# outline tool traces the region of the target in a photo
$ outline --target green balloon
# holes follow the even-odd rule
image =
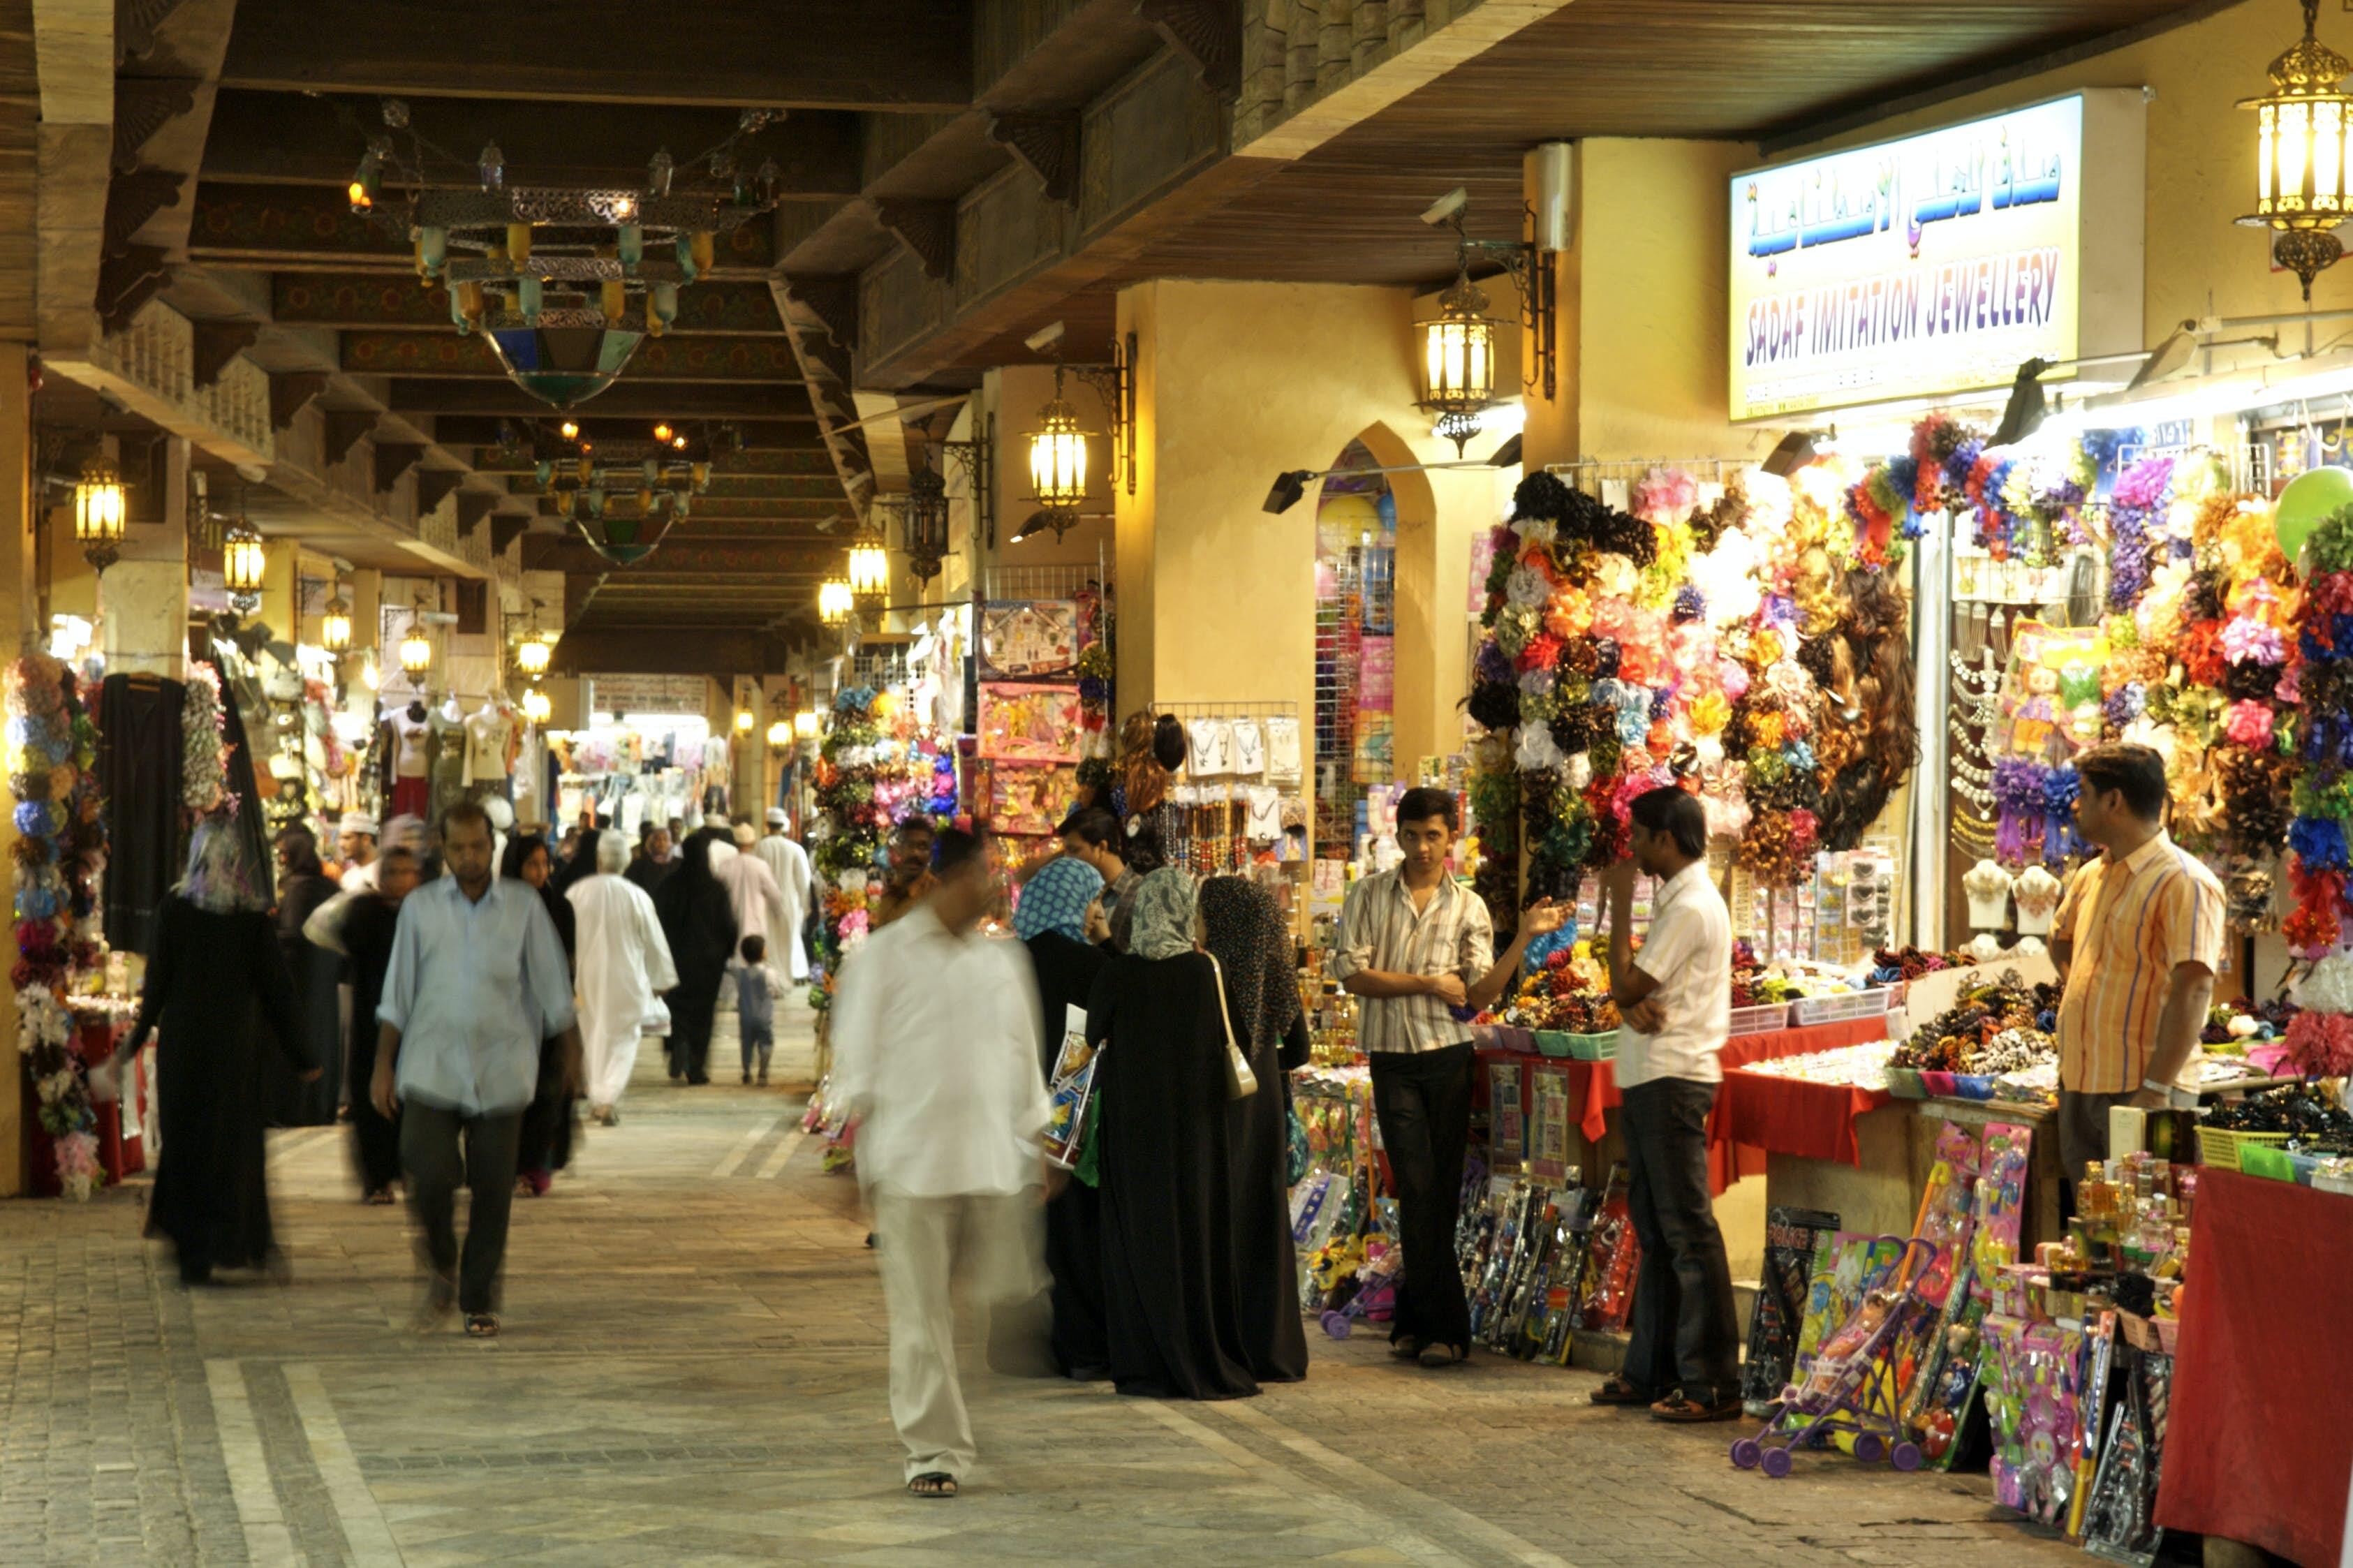
[[[2283,553],[2293,563],[2307,538],[2329,515],[2353,504],[2353,470],[2334,467],[2321,467],[2307,471],[2292,480],[2280,494],[2275,506],[2274,529]]]

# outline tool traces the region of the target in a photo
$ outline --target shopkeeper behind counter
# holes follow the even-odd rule
[[[2106,1159],[2108,1110],[2119,1103],[2157,1110],[2176,1099],[2175,1084],[2197,1047],[2223,948],[2225,896],[2218,879],[2200,860],[2176,847],[2162,826],[2168,795],[2162,757],[2146,745],[2110,743],[2089,748],[2077,758],[2076,822],[2084,837],[2104,852],[2077,869],[2063,896],[2051,939],[2052,954],[2067,982],[2058,1017],[2061,1082],[2058,1113],[2061,1163],[2070,1185],[2091,1161]]]

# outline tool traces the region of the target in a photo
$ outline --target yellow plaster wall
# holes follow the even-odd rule
[[[2234,106],[2237,100],[2268,89],[2265,67],[2300,35],[2301,16],[2286,0],[2249,0],[2204,19],[2083,62],[1886,121],[1803,152],[1868,142],[1979,117],[2087,88],[2148,88],[2145,220],[2144,346],[2154,346],[2181,320],[2209,313],[2232,317],[2303,310],[2295,275],[2270,271],[2266,231],[2239,227],[2232,220],[2253,203],[2253,115]],[[2312,302],[2315,310],[2353,308],[2353,268],[2341,264],[2316,279]],[[2344,52],[2353,49],[2353,19],[2331,5],[2321,12],[2320,40]],[[2330,324],[2318,332],[2324,343],[2342,324]],[[2302,348],[2300,334],[2284,347]]]
[[[1413,406],[1410,298],[1407,291],[1362,287],[1161,279],[1134,286],[1120,296],[1120,330],[1139,334],[1138,494],[1116,496],[1122,710],[1150,701],[1293,700],[1304,721],[1313,715],[1315,489],[1280,517],[1261,510],[1269,487],[1281,470],[1326,468],[1360,437],[1386,463],[1451,461],[1453,447],[1430,436],[1430,418]],[[1398,475],[1398,758],[1401,777],[1435,744],[1453,750],[1460,720],[1448,721],[1467,680],[1461,625],[1471,537],[1494,519],[1492,473]]]

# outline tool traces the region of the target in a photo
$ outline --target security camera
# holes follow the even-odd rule
[[[1467,187],[1459,186],[1440,198],[1421,215],[1421,221],[1426,225],[1437,227],[1454,220],[1467,205],[1468,196]]]
[[[1059,346],[1065,335],[1066,322],[1056,321],[1032,334],[1025,340],[1025,346],[1034,353],[1044,353]]]

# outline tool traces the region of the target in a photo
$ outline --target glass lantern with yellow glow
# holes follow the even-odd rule
[[[848,563],[848,584],[857,613],[870,620],[878,617],[887,604],[890,579],[888,556],[881,535],[870,530],[861,532],[849,549]]]
[[[773,749],[783,750],[791,744],[794,737],[791,723],[780,718],[769,723],[765,732],[766,744]]]
[[[1064,368],[1057,364],[1054,397],[1041,409],[1039,428],[1029,434],[1029,465],[1033,496],[1039,507],[1050,510],[1074,510],[1084,501],[1088,482],[1089,445],[1074,408],[1063,398]]]
[[[829,627],[839,627],[847,624],[855,609],[855,602],[849,582],[842,579],[833,579],[821,584],[818,597],[818,614],[821,624]]]
[[[351,608],[339,591],[324,605],[320,625],[320,646],[330,653],[342,654],[350,648],[353,630]]]
[[[100,574],[118,559],[126,521],[124,492],[120,479],[112,466],[100,458],[85,468],[75,486],[75,536],[88,563]]]
[[[1495,321],[1488,316],[1488,299],[1462,270],[1453,285],[1439,297],[1437,313],[1416,323],[1422,360],[1419,406],[1441,416],[1445,428],[1440,432],[1454,442],[1459,457],[1466,442],[1478,427],[1475,416],[1493,404],[1494,343]]]
[[[734,713],[734,727],[738,732],[748,734],[754,727],[756,721],[755,715],[747,708],[739,707]]]
[[[230,603],[242,615],[251,615],[259,605],[267,571],[267,554],[261,535],[241,518],[224,532],[222,547],[224,584]]]
[[[430,669],[433,659],[433,645],[422,621],[420,613],[419,618],[414,621],[400,644],[398,651],[401,667],[405,674],[414,679],[421,677]]]
[[[522,701],[522,710],[526,719],[534,725],[545,723],[552,715],[552,700],[544,691],[535,686],[526,690]]]
[[[527,676],[536,679],[548,669],[551,658],[551,645],[536,634],[525,637],[515,647],[515,660],[517,668]]]
[[[820,716],[815,709],[803,709],[796,714],[793,721],[793,732],[797,739],[803,740],[815,740],[819,736]]]
[[[2272,91],[2239,101],[2257,113],[2257,199],[2255,211],[2238,219],[2240,224],[2279,231],[2273,251],[2277,263],[2298,275],[2307,302],[2315,278],[2342,257],[2342,245],[2331,230],[2353,216],[2353,194],[2348,190],[2348,122],[2353,120],[2353,96],[2342,89],[2353,63],[2316,39],[2317,0],[2303,0],[2305,36],[2269,65]]]

